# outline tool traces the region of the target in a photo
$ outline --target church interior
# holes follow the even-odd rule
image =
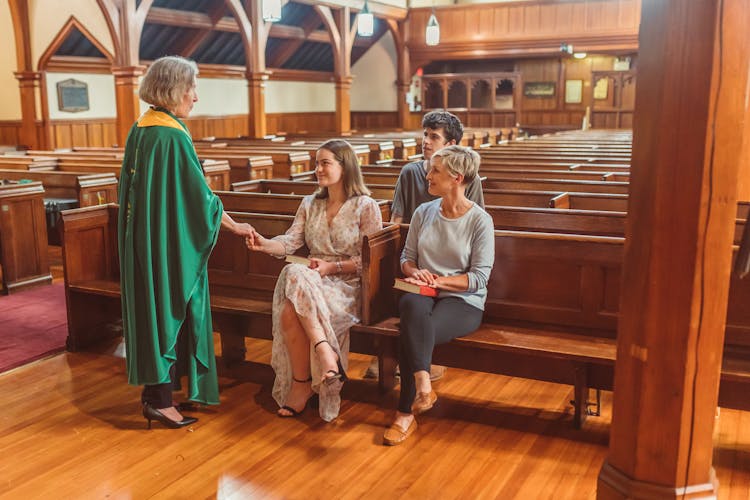
[[[0,322],[0,498],[255,498],[750,499],[750,126],[750,1],[729,0],[0,0]],[[278,418],[272,364],[274,288],[286,261],[248,251],[246,239],[218,230],[206,267],[220,404],[192,406],[196,423],[172,430],[141,417],[140,387],[127,383],[119,225],[131,212],[118,197],[132,131],[149,110],[138,94],[149,66],[164,56],[182,56],[197,64],[196,99],[184,120],[205,182],[230,217],[267,238],[289,231],[304,200],[319,188],[317,153],[329,138],[347,139],[384,224],[362,240],[358,318],[345,335],[349,361],[338,416],[328,423],[306,405],[296,418]],[[398,296],[393,287],[409,224],[392,224],[402,168],[431,158],[424,115],[447,110],[464,124],[459,144],[477,151],[484,208],[494,227],[494,260],[480,329],[434,347],[434,409],[415,417],[419,427],[399,446],[384,446],[383,435],[397,411],[400,385]]]

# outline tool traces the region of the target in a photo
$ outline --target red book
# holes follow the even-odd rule
[[[424,285],[420,286],[406,281],[400,278],[396,278],[394,284],[394,288],[411,293],[414,293],[426,296],[433,297],[438,296],[438,289],[430,286]]]

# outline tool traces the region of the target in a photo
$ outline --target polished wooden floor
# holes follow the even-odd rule
[[[103,346],[98,352],[61,354],[0,375],[0,498],[24,499],[49,498],[453,498],[594,499],[597,474],[607,451],[607,436],[611,414],[611,394],[604,393],[603,416],[590,419],[579,432],[571,428],[570,387],[452,369],[435,387],[441,399],[432,412],[419,418],[419,429],[407,443],[390,449],[381,445],[382,434],[395,406],[395,394],[380,397],[374,382],[357,379],[368,363],[365,357],[353,355],[351,372],[356,379],[346,384],[340,418],[327,425],[311,410],[297,420],[276,418],[271,397],[270,342],[248,340],[248,359],[254,362],[242,381],[221,377],[221,406],[199,412],[200,421],[189,429],[168,430],[158,426],[149,431],[139,412],[139,388],[127,386],[118,345]],[[715,463],[723,499],[750,499],[750,413],[722,409],[716,433]]]
[[[269,342],[249,341],[249,359],[257,360],[247,381],[221,379],[222,405],[199,412],[200,422],[186,430],[168,430],[157,426],[149,432],[139,412],[139,389],[126,385],[123,359],[108,353],[62,354],[0,375],[0,498],[323,498],[545,498],[566,499],[594,498],[597,473],[606,453],[611,396],[604,394],[604,416],[590,419],[580,432],[570,427],[569,387],[455,370],[435,386],[441,398],[433,412],[420,418],[417,433],[404,445],[391,448],[381,446],[381,436],[395,404],[394,394],[380,398],[374,383],[355,379],[346,388],[341,417],[328,425],[310,410],[298,420],[276,418],[270,393]],[[748,498],[750,487],[750,413],[722,410],[716,435],[715,464],[721,486],[721,498]],[[354,355],[352,372],[358,373],[368,364],[365,358]]]

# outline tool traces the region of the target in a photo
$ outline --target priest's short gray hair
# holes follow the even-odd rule
[[[480,163],[480,157],[478,153],[471,148],[458,145],[452,145],[443,148],[435,152],[432,157],[431,162],[437,158],[441,158],[441,164],[454,178],[459,175],[463,175],[463,184],[467,185],[471,183],[478,174]]]
[[[140,99],[151,105],[163,107],[169,110],[173,110],[181,103],[183,98],[193,85],[198,72],[197,64],[193,61],[179,56],[168,56],[157,59],[150,65],[140,85],[139,94]]]

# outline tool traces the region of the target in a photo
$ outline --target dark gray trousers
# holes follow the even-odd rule
[[[411,407],[416,396],[414,373],[423,370],[429,372],[434,346],[468,334],[477,329],[481,323],[483,311],[456,297],[449,297],[441,299],[408,293],[403,295],[399,302],[400,320],[399,357],[401,384],[398,410],[404,413],[411,413]]]

